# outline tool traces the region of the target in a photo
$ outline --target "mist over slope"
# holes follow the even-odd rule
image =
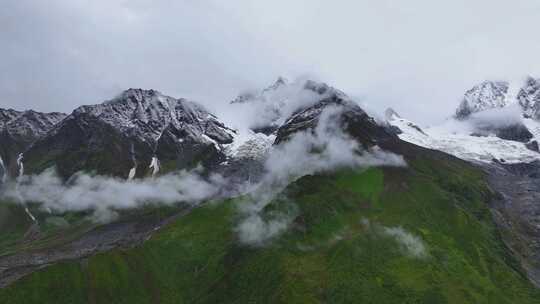
[[[356,302],[378,300],[389,303],[414,302],[443,303],[534,303],[538,290],[533,286],[536,268],[507,242],[523,235],[508,229],[491,212],[499,212],[505,221],[513,219],[502,209],[492,207],[506,204],[488,185],[487,173],[445,153],[426,149],[405,141],[446,151],[468,160],[470,154],[487,164],[498,164],[490,153],[469,154],[470,146],[459,146],[458,139],[475,140],[482,150],[487,145],[514,157],[516,163],[540,155],[515,139],[503,139],[498,131],[523,123],[522,113],[511,106],[485,108],[453,122],[452,137],[421,127],[399,116],[395,111],[386,111],[387,121],[372,117],[361,105],[341,91],[323,83],[302,79],[290,82],[280,77],[272,86],[240,95],[230,105],[238,118],[235,124],[232,116],[222,120],[191,101],[169,97],[152,90],[130,90],[105,103],[78,109],[30,145],[18,161],[19,177],[10,176],[0,187],[0,203],[14,218],[0,225],[9,228],[0,238],[5,249],[0,254],[0,299],[15,303],[50,302],[62,295],[66,302],[180,301],[219,302]],[[57,273],[65,289],[53,287]]]
[[[87,258],[84,263],[66,261],[32,274],[1,290],[0,298],[17,303],[58,303],[59,298],[69,302],[114,301],[162,302],[195,301],[205,303],[226,302],[288,303],[292,302],[341,303],[372,301],[387,303],[419,302],[432,303],[535,303],[539,294],[527,280],[516,262],[500,240],[487,206],[492,194],[482,178],[483,174],[466,163],[444,154],[405,144],[401,148],[409,167],[360,169],[348,169],[305,176],[290,184],[258,212],[259,220],[245,224],[244,217],[239,217],[252,203],[250,196],[204,205],[163,228],[140,246],[130,249],[119,249]],[[286,214],[292,219],[282,228],[278,223]],[[253,231],[242,238],[237,229],[249,229]],[[260,220],[268,224],[261,229]]]
[[[537,92],[536,87],[537,81],[530,76],[526,81],[515,88],[510,89],[510,83],[504,82],[485,81],[465,92],[463,100],[458,106],[455,114],[442,123],[423,128],[418,127],[416,123],[398,115],[394,111],[388,115],[387,121],[401,131],[400,138],[407,141],[426,147],[444,151],[463,159],[488,163],[494,162],[513,163],[528,163],[539,160],[540,122],[533,114],[537,106]]]

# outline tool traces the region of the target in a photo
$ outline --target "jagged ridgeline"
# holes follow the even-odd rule
[[[528,77],[523,85],[520,87],[516,96],[510,96],[510,83],[503,81],[485,81],[478,85],[467,91],[460,105],[456,111],[456,118],[461,119],[466,118],[472,114],[491,109],[502,108],[506,107],[514,103],[518,103],[522,110],[524,117],[537,119],[540,118],[540,79],[536,79],[532,77]]]
[[[389,123],[376,121],[346,94],[325,84],[309,81],[291,83],[281,78],[265,90],[241,94],[230,107],[254,107],[257,119],[249,123],[247,135],[230,128],[196,104],[164,96],[154,91],[129,90],[117,98],[101,105],[79,108],[25,150],[27,172],[36,172],[55,165],[65,177],[79,170],[126,177],[152,175],[161,163],[162,172],[202,164],[211,172],[219,172],[228,182],[258,186],[265,183],[284,185],[271,192],[249,191],[225,198],[220,197],[194,206],[176,205],[161,207],[151,206],[122,212],[118,220],[110,223],[79,222],[87,215],[83,212],[50,215],[36,207],[35,213],[43,228],[40,234],[29,236],[17,228],[1,236],[0,270],[0,303],[478,303],[537,303],[540,295],[528,262],[507,247],[504,241],[513,235],[500,227],[492,215],[501,210],[493,208],[502,198],[489,187],[486,173],[477,166],[445,153],[410,143],[398,138],[416,132],[414,139],[432,137],[431,133],[388,110]],[[3,227],[13,227],[13,223],[25,215],[15,210]],[[143,181],[116,181],[121,184],[138,183]],[[290,177],[298,166],[301,174]]]
[[[44,136],[36,141],[24,154],[28,173],[36,173],[54,165],[62,176],[67,177],[78,171],[94,172],[98,174],[121,176],[128,176],[129,172],[136,176],[145,176],[149,174],[149,165],[156,162],[155,157],[160,161],[162,167],[168,170],[190,168],[200,163],[210,168],[225,160],[221,145],[232,143],[234,131],[225,126],[201,106],[188,100],[169,97],[153,90],[129,89],[116,98],[98,105],[80,107],[58,124]]]
[[[14,176],[18,175],[19,168],[17,160],[21,154],[25,151],[37,140],[45,135],[67,115],[60,113],[40,113],[31,110],[22,112],[10,109],[0,109],[0,178],[5,179],[9,175]]]

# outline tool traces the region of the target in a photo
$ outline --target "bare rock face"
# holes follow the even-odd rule
[[[17,170],[17,165],[16,161],[19,154],[23,153],[36,141],[44,136],[58,123],[67,116],[62,113],[42,113],[30,110],[26,111],[18,111],[10,109],[0,109],[0,158],[2,158],[6,170],[13,176]]]
[[[466,92],[465,95],[456,112],[455,117],[460,120],[468,118],[471,114],[491,109],[506,107],[509,103],[507,96],[509,85],[507,82],[501,82],[485,81]]]
[[[526,147],[530,150],[537,152],[540,152],[540,148],[538,142],[535,140],[531,141],[527,143],[526,142]]]
[[[508,164],[498,163],[481,165],[488,174],[488,180],[492,188],[500,194],[495,196],[491,206],[494,219],[501,231],[502,238],[518,260],[530,279],[536,286],[540,286],[540,206],[537,202],[540,197],[540,163],[536,161],[531,163]]]
[[[533,137],[533,135],[523,123],[515,123],[510,125],[502,126],[482,126],[477,129],[472,135],[481,136],[487,136],[493,134],[498,137],[502,139],[515,141],[525,143],[529,142]]]
[[[521,107],[522,107],[524,116],[528,118],[540,119],[540,79],[535,79],[529,76],[524,86],[520,90],[518,94],[517,98]]]
[[[338,120],[341,128],[349,135],[360,142],[365,147],[370,147],[382,141],[396,138],[395,133],[390,129],[380,125],[344,93],[325,84],[312,81],[305,82],[305,89],[312,91],[320,96],[320,100],[314,104],[298,110],[290,117],[286,121],[277,131],[275,144],[278,144],[289,139],[294,134],[298,132],[314,130],[317,126],[324,110],[330,107],[338,108],[340,113]]]
[[[509,84],[506,82],[501,82],[485,81],[466,92],[463,100],[456,111],[455,117],[460,120],[467,120],[471,118],[474,124],[474,114],[490,110],[506,108],[517,101],[508,96]],[[493,122],[485,120],[476,126],[474,134],[479,136],[494,135],[502,139],[516,141],[526,143],[532,139],[533,135],[522,122],[517,120],[512,123],[500,124],[494,117]],[[524,117],[530,118],[535,116],[537,98],[540,99],[540,86],[534,79],[529,78],[524,86],[520,91],[517,98],[522,109]]]
[[[28,172],[38,172],[54,165],[62,176],[68,177],[78,171],[90,171],[105,175],[124,176],[134,167],[140,166],[136,176],[146,175],[148,166],[154,156],[158,158],[165,169],[179,169],[197,165],[212,166],[223,160],[222,146],[232,142],[234,131],[228,128],[200,105],[184,99],[175,99],[153,90],[129,89],[116,98],[97,105],[80,107],[60,123],[48,134],[35,143],[25,155]]]

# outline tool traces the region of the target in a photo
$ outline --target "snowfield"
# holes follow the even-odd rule
[[[399,135],[400,139],[426,148],[443,151],[462,159],[471,161],[490,162],[494,160],[509,163],[531,162],[536,160],[540,160],[540,153],[528,149],[523,143],[515,141],[501,139],[495,136],[482,136],[484,137],[470,135],[469,130],[465,123],[450,119],[441,125],[418,130],[412,122],[400,117],[394,115],[387,121],[392,125],[398,127],[403,133]],[[540,140],[540,123],[529,119],[523,119],[523,122],[534,136],[534,140]]]

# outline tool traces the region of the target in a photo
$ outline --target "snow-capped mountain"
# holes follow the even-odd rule
[[[540,80],[529,76],[519,90],[516,96],[511,96],[510,92],[510,86],[509,82],[501,81],[485,81],[466,92],[462,101],[456,111],[455,117],[458,119],[465,119],[472,114],[492,109],[504,108],[516,103],[521,107],[524,118],[540,119]]]
[[[536,111],[539,106],[540,86],[537,80],[529,78],[520,90],[516,100],[510,96],[508,83],[486,81],[466,92],[463,100],[456,111],[455,118],[450,118],[442,124],[426,128],[420,128],[414,123],[398,115],[392,110],[388,110],[386,114],[388,123],[400,130],[399,137],[403,140],[425,147],[446,152],[466,160],[487,162],[526,163],[540,159],[540,153],[538,153],[538,143],[540,139],[540,123],[536,119]]]
[[[186,134],[184,138],[205,136],[222,143],[231,143],[232,135],[215,116],[196,103],[183,99],[177,99],[164,95],[154,90],[130,89],[125,91],[118,97],[100,104],[91,106],[83,106],[75,110],[69,119],[86,116],[94,117],[124,133],[129,133],[152,146],[156,145],[168,127],[172,127],[184,130]]]
[[[95,171],[102,174],[110,174],[118,176],[145,176],[151,163],[153,173],[161,167],[168,169],[181,169],[201,163],[205,166],[213,166],[224,160],[225,156],[223,145],[232,144],[234,132],[201,106],[191,101],[169,97],[153,90],[130,89],[125,91],[118,97],[100,104],[80,107],[60,123],[46,136],[35,143],[25,154],[25,158],[31,171],[40,171],[48,167],[56,166],[61,175],[67,177],[80,170]]]
[[[464,119],[475,113],[491,109],[502,108],[509,105],[509,101],[507,98],[509,87],[509,83],[500,81],[495,82],[493,81],[486,81],[468,90],[465,94],[463,99],[456,111],[456,118],[460,119]]]
[[[7,171],[13,173],[17,171],[17,161],[19,154],[24,152],[29,146],[48,132],[58,123],[67,116],[62,113],[42,113],[30,110],[26,111],[18,111],[10,109],[0,109],[0,157]]]
[[[385,114],[389,125],[380,125],[343,92],[325,84],[309,80],[288,81],[280,77],[274,84],[261,90],[242,94],[230,103],[230,107],[239,107],[253,118],[247,130],[233,130],[197,103],[164,95],[154,90],[128,89],[115,98],[100,104],[79,107],[68,116],[59,113],[45,114],[28,111],[23,113],[11,110],[0,111],[0,125],[4,133],[30,139],[24,145],[15,147],[18,154],[24,152],[24,159],[28,172],[39,172],[54,165],[62,176],[67,177],[81,170],[130,178],[190,167],[201,164],[206,168],[233,166],[248,162],[261,163],[272,145],[284,142],[294,133],[315,128],[323,110],[331,106],[342,108],[341,120],[344,131],[368,147],[398,135],[401,139],[426,147],[443,151],[465,159],[485,161],[528,162],[539,158],[538,143],[540,136],[540,125],[526,113],[533,113],[540,95],[538,81],[530,78],[515,100],[509,98],[509,83],[486,81],[467,91],[453,118],[439,126],[424,129],[400,116],[390,108]],[[519,106],[521,113],[516,121],[492,124],[488,113]],[[15,155],[12,151],[10,156],[4,156],[4,161],[14,162]]]
[[[251,129],[239,131],[235,138],[233,144],[227,147],[229,158],[226,163],[225,169],[227,177],[233,175],[241,180],[253,180],[257,178],[257,172],[261,172],[265,159],[272,148],[286,142],[294,135],[300,132],[314,132],[318,126],[323,112],[327,109],[332,108],[336,110],[336,126],[367,148],[372,147],[383,141],[397,138],[394,132],[386,126],[381,126],[358,105],[344,93],[326,84],[309,80],[298,80],[294,82],[289,82],[280,77],[273,85],[251,95],[241,95],[231,103],[231,107],[242,106],[248,107],[248,113],[260,113],[256,117],[255,124],[248,125]]]
[[[540,119],[540,79],[535,79],[529,76],[525,84],[520,90],[517,97],[520,105],[523,109],[524,116],[528,118]]]
[[[271,86],[259,91],[253,91],[242,94],[231,102],[231,106],[239,108],[242,111],[249,114],[252,119],[248,122],[249,128],[258,133],[272,134],[293,114],[298,111],[314,104],[321,99],[323,95],[333,94],[345,97],[344,93],[323,83],[317,82],[310,80],[298,80],[291,82],[280,76]]]
[[[298,132],[316,128],[324,110],[330,107],[336,108],[339,112],[339,119],[340,127],[349,135],[356,139],[366,148],[376,145],[380,141],[390,139],[395,136],[390,130],[380,125],[371,117],[357,104],[342,92],[322,83],[307,81],[305,84],[305,89],[315,92],[320,96],[317,102],[299,109],[291,115],[277,131],[276,143],[278,144],[286,140],[293,134]]]
[[[241,95],[231,102],[232,106],[247,106],[252,113],[257,113],[256,118],[249,126],[252,134],[242,140],[268,144],[268,138],[275,139],[276,145],[287,139],[290,135],[300,131],[311,129],[315,127],[323,110],[331,106],[342,108],[342,120],[347,122],[347,132],[359,138],[367,145],[372,145],[378,137],[384,137],[392,132],[380,126],[359,106],[343,92],[324,83],[308,80],[298,80],[290,82],[280,76],[274,84],[260,91]],[[262,151],[261,147],[257,147],[256,151]],[[259,139],[265,135],[265,140]]]
[[[23,111],[17,111],[10,109],[0,109],[0,130],[7,132],[15,136],[31,138],[36,138],[41,136],[48,132],[53,126],[66,117],[66,114],[56,112],[50,113],[42,113],[31,110]]]
[[[495,161],[499,162],[514,163],[531,162],[540,159],[540,154],[527,147],[527,144],[511,140],[502,139],[494,135],[481,136],[473,133],[471,127],[460,121],[449,120],[442,124],[434,127],[420,128],[414,123],[406,119],[395,116],[387,122],[401,130],[399,138],[405,141],[430,149],[442,151],[462,159],[471,161],[490,162]]]

